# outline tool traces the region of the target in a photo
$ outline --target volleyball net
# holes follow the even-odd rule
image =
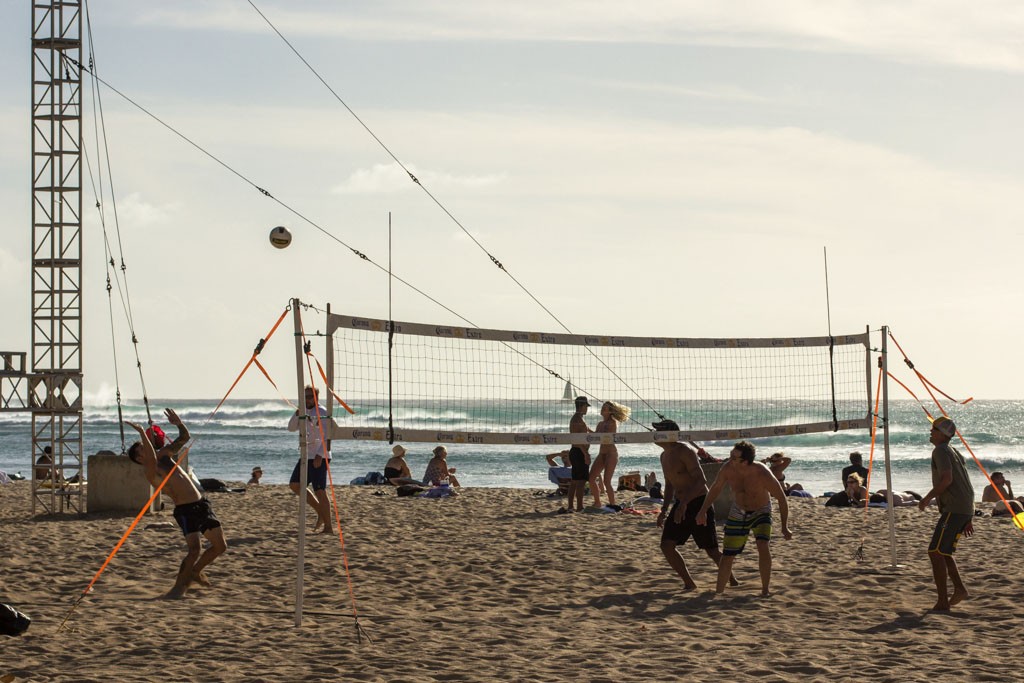
[[[592,406],[587,419],[594,424],[601,404],[609,400],[629,406],[633,413],[614,436],[616,443],[650,443],[656,439],[651,423],[667,418],[679,424],[678,440],[720,440],[870,428],[871,364],[868,332],[830,337],[717,339],[583,335],[469,328],[382,320],[327,313],[329,382],[356,414],[340,414],[333,438],[413,442],[531,444],[601,443],[601,434],[568,434],[567,427],[577,396],[586,396]]]

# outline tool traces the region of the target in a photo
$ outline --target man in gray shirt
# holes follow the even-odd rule
[[[940,513],[928,551],[938,595],[933,611],[946,611],[969,596],[953,555],[961,535],[971,536],[973,532],[974,500],[974,491],[967,472],[963,456],[948,444],[957,431],[953,421],[949,417],[941,416],[933,420],[929,440],[934,446],[931,462],[932,488],[920,501],[919,508],[923,511],[933,499],[937,499]],[[948,596],[947,577],[952,580],[954,589],[952,596]]]

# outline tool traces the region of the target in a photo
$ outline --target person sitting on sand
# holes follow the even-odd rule
[[[992,472],[991,478],[992,484],[988,485],[983,489],[982,502],[989,502],[996,503],[991,511],[992,516],[1011,516],[1024,511],[1024,497],[1014,498],[1011,483],[1002,472]]]
[[[867,489],[863,485],[863,481],[857,473],[850,473],[847,478],[845,490],[837,493],[828,500],[825,505],[831,507],[841,507],[862,506],[868,495]]]
[[[255,466],[252,471],[250,480],[247,483],[247,485],[251,486],[260,484],[260,480],[262,476],[263,472],[260,466]]]
[[[792,462],[791,458],[787,456],[782,452],[777,452],[762,461],[767,465],[772,473],[780,483],[785,483],[785,476],[784,472]]]
[[[653,499],[664,499],[662,483],[658,481],[656,472],[652,471],[645,476],[645,489],[647,492],[649,497]]]
[[[134,462],[143,466],[147,480],[156,488],[166,479],[163,490],[175,503],[174,517],[185,537],[188,551],[180,566],[175,584],[164,598],[182,598],[193,582],[208,586],[209,582],[203,573],[204,569],[226,550],[227,544],[221,523],[214,514],[209,501],[204,498],[188,476],[178,467],[173,459],[189,440],[189,432],[173,409],[168,408],[165,412],[169,423],[178,427],[179,435],[171,444],[161,447],[158,452],[142,427],[132,422],[126,423],[139,433],[140,439],[128,449],[128,456]],[[201,540],[204,536],[210,543],[210,547],[202,553]]]
[[[721,469],[695,519],[696,525],[704,524],[714,501],[727,484],[732,488],[734,501],[726,520],[723,542],[723,556],[719,566],[716,593],[722,594],[730,577],[735,557],[742,552],[750,534],[754,533],[759,559],[759,570],[762,587],[761,596],[768,596],[772,562],[770,547],[772,528],[772,496],[778,501],[782,536],[788,540],[793,536],[788,527],[789,508],[787,499],[781,484],[764,464],[755,462],[756,447],[748,441],[741,441],[736,443],[730,454],[730,459]]]
[[[433,451],[433,457],[428,463],[423,479],[423,484],[435,486],[445,483],[457,487],[461,486],[458,480],[455,476],[456,468],[453,467],[449,468],[446,461],[447,453],[447,449],[443,446],[437,446]]]
[[[855,473],[859,475],[862,482],[867,481],[868,475],[868,470],[863,465],[863,459],[861,453],[854,451],[849,454],[849,459],[851,464],[842,470],[842,479],[844,489],[851,473]]]
[[[410,469],[406,460],[407,449],[397,443],[392,449],[393,456],[385,464],[383,475],[391,485],[398,486],[408,484],[421,485],[421,482],[412,478]]]
[[[34,471],[34,476],[37,481],[49,481],[53,475],[53,470],[51,469],[53,465],[52,448],[49,446],[45,446],[43,452],[36,461]]]
[[[555,453],[546,454],[545,458],[548,464],[548,480],[557,485],[558,487],[557,491],[558,495],[568,495],[572,477],[570,450],[566,449]]]

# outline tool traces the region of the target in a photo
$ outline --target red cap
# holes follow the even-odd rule
[[[155,449],[159,449],[163,447],[165,443],[165,434],[161,428],[155,424],[146,429],[146,433]]]

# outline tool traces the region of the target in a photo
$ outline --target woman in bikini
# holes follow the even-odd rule
[[[615,443],[600,445],[599,452],[591,467],[589,475],[589,483],[594,499],[594,507],[602,507],[600,492],[602,485],[607,494],[609,505],[615,505],[615,489],[613,475],[618,462],[618,452]],[[601,407],[602,420],[595,429],[595,433],[616,433],[618,424],[629,418],[630,408],[608,400]]]

